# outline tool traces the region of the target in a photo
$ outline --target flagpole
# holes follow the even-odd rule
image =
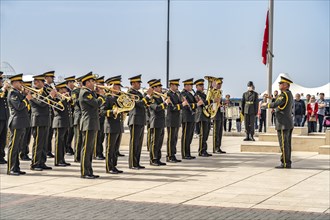
[[[269,13],[268,17],[269,27],[269,37],[267,54],[268,68],[268,84],[267,91],[268,95],[271,95],[272,93],[272,85],[273,65],[273,31],[274,11],[274,0],[269,0]],[[271,110],[268,110],[267,113],[267,118],[266,122],[267,124],[267,128],[270,127],[271,123]],[[271,100],[268,101],[271,102]]]
[[[166,69],[166,84],[168,89],[169,87],[169,52],[170,48],[168,47],[170,47],[169,42],[169,32],[170,16],[170,0],[168,0],[167,9],[167,52]]]

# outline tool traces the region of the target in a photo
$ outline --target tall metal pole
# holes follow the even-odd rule
[[[270,96],[272,93],[272,85],[273,65],[273,31],[274,11],[274,0],[269,0],[269,13],[268,17],[269,27],[269,34],[268,49],[267,53],[268,69],[268,84],[267,91]],[[271,124],[271,110],[268,110],[267,113],[267,125],[265,126],[269,127]]]
[[[170,20],[170,0],[168,0],[167,17],[167,54],[166,71],[166,84],[168,88],[169,86],[169,54],[170,50],[169,46],[170,48],[169,41],[169,32],[170,28],[169,30]]]

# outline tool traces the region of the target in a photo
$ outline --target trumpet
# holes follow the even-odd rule
[[[22,88],[33,94],[33,98],[50,106],[58,110],[63,111],[65,108],[62,103],[54,101],[55,100],[50,99],[50,98],[43,95],[41,94],[45,91],[42,89],[37,89],[29,87],[22,85]]]

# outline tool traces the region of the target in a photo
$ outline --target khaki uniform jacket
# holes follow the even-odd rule
[[[98,107],[99,109],[99,101],[98,101],[96,93],[85,87],[84,87],[80,89],[79,100],[79,104],[81,108],[81,112],[80,129],[82,131],[92,130],[96,131],[100,129],[99,112]]]
[[[15,89],[13,89],[9,92],[8,97],[8,102],[10,110],[10,115],[8,123],[10,128],[15,129],[20,129],[30,127],[30,122],[29,115],[28,111],[30,106],[28,101],[23,94],[19,91]]]
[[[135,102],[135,106],[134,109],[129,112],[128,117],[129,115],[128,121],[128,125],[145,125],[146,123],[146,107],[149,103],[150,105],[150,99],[146,96],[147,97],[143,97],[142,93],[134,89],[130,88],[128,91],[128,93],[129,93],[139,96],[140,99],[139,100]]]

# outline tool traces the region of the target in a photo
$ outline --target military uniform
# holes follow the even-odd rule
[[[69,119],[69,127],[66,134],[65,135],[65,143],[66,141],[65,147],[65,151],[67,154],[68,155],[73,155],[74,153],[74,151],[72,147],[72,142],[74,135],[73,117],[74,107],[74,103],[72,100],[67,103],[68,107]],[[72,76],[65,78],[66,85],[67,84],[72,81],[73,83],[75,80],[75,76]],[[72,97],[72,89],[70,89],[67,85],[66,89],[67,88],[69,96]]]
[[[213,153],[226,153],[226,152],[221,150],[222,140],[224,125],[223,127],[224,121],[224,107],[222,106],[221,105],[218,109],[216,114],[214,118],[213,119]],[[218,78],[217,84],[218,83],[222,83],[223,78]],[[219,101],[222,103],[222,100]],[[221,98],[222,99],[222,96]]]
[[[8,123],[10,131],[10,141],[8,147],[8,165],[7,174],[12,175],[16,175],[25,174],[25,172],[20,171],[19,162],[19,153],[20,147],[23,142],[23,138],[25,134],[26,128],[30,126],[30,122],[28,113],[28,109],[29,105],[27,100],[23,94],[17,89],[13,88],[8,95],[8,103],[10,110],[10,115]],[[10,78],[11,82],[18,81],[22,81],[22,77],[23,73]]]
[[[149,96],[143,97],[142,93],[137,90],[130,88],[128,91],[128,93],[138,96],[140,100],[135,101],[135,105],[134,109],[129,112],[128,125],[130,130],[129,159],[129,168],[138,169],[145,168],[140,165],[140,159],[143,141],[144,131],[144,127],[146,123],[146,112],[145,108],[150,102]],[[128,79],[132,82],[141,82],[141,75],[139,75]]]
[[[80,88],[75,88],[74,90],[73,88],[71,95],[74,106],[73,119],[74,139],[74,161],[76,162],[80,162],[81,151],[82,145],[82,133],[80,129],[81,107],[80,109],[79,100]]]
[[[5,148],[7,140],[8,122],[9,114],[9,110],[7,102],[7,99],[8,91],[3,91],[1,87],[0,90],[0,164],[4,164],[6,163],[5,156]],[[2,76],[3,72],[0,72],[0,80],[2,80]]]
[[[50,123],[50,109],[49,105],[35,98],[30,99],[31,111],[31,120],[32,134],[34,138],[34,141],[32,149],[32,154],[31,169],[34,170],[40,171],[44,169],[52,169],[45,165],[46,159],[46,151],[48,146],[48,142]],[[33,76],[34,80],[44,80],[44,75],[39,75],[37,76]],[[48,93],[45,92],[45,89],[43,89],[42,96],[48,96]]]
[[[294,127],[293,124],[293,119],[292,115],[293,107],[293,98],[292,94],[290,90],[285,90],[287,91],[282,91],[280,95],[276,98],[275,102],[269,103],[265,106],[268,108],[275,108],[275,113],[276,119],[275,128],[277,132],[280,148],[282,153],[280,161],[281,161],[281,165],[275,168],[291,168],[292,161],[291,160],[291,146],[292,132]],[[292,81],[286,78],[281,76],[281,80],[280,83],[287,83],[291,85]]]
[[[165,124],[167,128],[167,161],[172,162],[180,162],[180,160],[177,160],[175,155],[177,151],[176,147],[178,138],[178,132],[181,125],[181,118],[180,114],[183,107],[182,102],[182,98],[180,92],[176,91],[169,90],[167,94],[168,98],[169,96],[172,104],[168,104],[166,117]],[[179,85],[179,79],[172,79],[174,80],[170,80],[170,84],[174,84]]]
[[[253,140],[254,142],[253,134],[254,136],[254,125],[257,113],[258,113],[258,93],[252,90],[251,90],[244,93],[242,99],[242,113],[244,116],[245,125],[246,133],[246,138],[243,140]],[[254,87],[252,82],[248,82],[248,87]]]
[[[150,133],[151,137],[150,148],[150,164],[153,165],[157,166],[161,165],[165,165],[167,164],[160,161],[162,155],[161,154],[161,150],[163,143],[164,136],[165,118],[165,110],[167,106],[166,102],[164,102],[163,98],[155,94],[152,96],[152,100],[150,106],[150,120],[149,118],[150,126]],[[150,85],[152,88],[160,86],[162,86],[160,80],[156,80]]]
[[[149,118],[150,120],[150,108],[148,104],[146,107],[146,115],[147,131],[147,151],[151,150],[150,149],[151,138],[150,125]],[[149,86],[158,79],[152,79],[147,82],[149,85]],[[144,96],[148,95],[145,92]]]
[[[86,87],[82,87],[80,91],[79,98],[79,104],[81,108],[81,114],[80,128],[83,134],[83,142],[81,154],[81,178],[89,178],[93,179],[99,176],[93,175],[92,162],[93,150],[95,146],[96,142],[96,138],[97,132],[100,128],[99,117],[99,110],[98,112],[99,105],[99,101],[97,100],[97,96],[95,92]],[[83,84],[86,80],[94,79],[94,75],[91,72],[82,77]]]
[[[103,144],[105,136],[104,130],[105,116],[100,113],[102,112],[99,112],[100,129],[97,134],[97,143],[95,148],[94,155],[98,160],[103,160],[105,159],[103,153],[104,149]],[[99,93],[97,96],[100,103],[101,103],[100,108],[105,104],[105,98],[103,95],[99,95]]]
[[[212,101],[206,99],[206,94],[202,91],[196,91],[195,97],[202,100],[204,104],[197,107],[196,116],[196,123],[199,123],[200,127],[199,144],[199,156],[207,157],[212,155],[207,153],[207,142],[211,126],[211,119],[204,114],[203,111],[203,107],[212,103]],[[195,85],[199,85],[204,84],[204,80],[203,79],[199,79],[194,82]]]
[[[182,158],[185,159],[191,159],[191,153],[190,146],[192,142],[195,126],[195,116],[197,105],[196,100],[194,96],[191,92],[184,89],[183,89],[181,93],[181,96],[185,98],[189,104],[189,106],[184,106],[182,109],[182,127],[181,146],[181,150]],[[185,81],[183,81],[184,85],[192,85],[193,83],[193,79],[189,79]]]

